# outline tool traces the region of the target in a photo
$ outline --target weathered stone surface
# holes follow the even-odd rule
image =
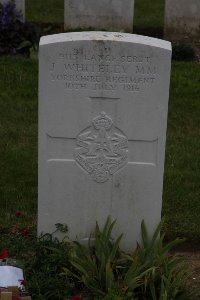
[[[200,32],[200,0],[166,0],[165,15],[165,38],[174,41],[187,41],[195,39],[199,40]]]
[[[24,22],[25,20],[25,0],[15,0],[16,8],[19,12],[20,10],[22,14],[22,20],[20,20]],[[9,2],[8,0],[0,0],[0,3],[4,3]]]
[[[68,223],[70,230],[69,234],[72,239],[77,239],[82,242],[87,240],[97,220],[102,226],[109,215],[117,221],[115,235],[124,232],[122,244],[124,250],[131,251],[140,237],[140,223],[144,219],[151,234],[159,221],[161,213],[167,115],[171,57],[171,46],[169,42],[151,38],[127,34],[96,32],[69,33],[42,37],[40,44],[39,114],[39,201],[38,232],[53,232],[55,223]]]
[[[65,17],[64,15],[65,23],[65,30],[75,30],[79,29],[84,30],[91,29],[96,30],[119,31],[132,32],[133,28],[133,20],[134,0],[103,0],[99,1],[93,0],[65,0]]]

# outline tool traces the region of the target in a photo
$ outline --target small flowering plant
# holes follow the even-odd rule
[[[22,217],[23,216],[22,212],[18,211],[15,212],[15,217],[18,218]]]
[[[29,58],[30,54],[30,49],[32,46],[34,49],[39,40],[37,27],[32,24],[27,24],[22,21],[23,20],[21,11],[17,10],[14,0],[10,0],[3,3],[0,2],[0,55],[6,55],[4,54],[15,55],[20,54]]]
[[[10,0],[10,1],[3,3],[5,4],[0,4],[0,31],[8,27],[12,24],[16,22],[17,21],[21,21],[22,19],[22,14],[20,10],[19,12],[16,8],[15,2]]]
[[[5,249],[0,250],[0,268],[1,266],[6,267],[14,267],[18,268],[23,269],[23,264],[20,260],[10,257],[8,250],[9,249],[3,248]],[[20,296],[24,296],[28,295],[27,289],[28,287],[28,281],[23,278],[23,279],[19,280],[21,279],[17,280],[19,281],[19,286],[18,291],[19,289],[19,294]],[[12,278],[13,274],[12,275],[11,269],[9,269],[9,273],[10,279],[12,282]],[[7,277],[7,281],[8,280],[8,275],[7,275],[6,279]],[[5,287],[6,289],[6,286]]]
[[[21,261],[17,260],[14,258],[10,257],[8,249],[2,249],[0,252],[0,266],[10,266],[17,267],[21,268],[23,264]]]
[[[0,260],[3,260],[9,258],[9,254],[7,249],[2,249],[0,252]]]
[[[22,220],[24,215],[21,211],[16,211],[15,214],[14,219],[15,217],[15,223],[10,229],[10,234],[16,235],[19,236],[27,237],[30,236],[31,232],[30,228],[28,227],[22,227],[20,223],[20,220]]]
[[[4,266],[8,265],[12,266],[16,266],[16,262],[12,260],[9,256],[9,254],[8,249],[5,248],[1,250],[0,253],[0,266]]]

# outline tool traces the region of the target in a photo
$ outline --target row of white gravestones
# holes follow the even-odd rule
[[[65,30],[69,31],[81,29],[84,30],[88,29],[99,30],[132,32],[133,28],[134,0],[103,0],[99,1],[93,0],[64,0],[65,11],[64,14],[64,22]],[[165,0],[165,24],[164,33],[165,39],[168,39],[172,41],[181,41],[193,39],[198,39],[200,32],[200,0]],[[22,15],[22,21],[25,21],[25,0],[14,0],[16,5],[17,10],[21,11]],[[1,3],[5,3],[10,0],[0,0]]]
[[[118,31],[132,32],[133,26],[133,18],[134,0],[103,0],[99,1],[93,0],[64,0],[65,11],[64,16],[64,22],[66,30],[75,30],[80,29],[84,30],[86,29]],[[25,0],[14,0],[16,5],[16,9],[22,13],[22,21],[25,22]],[[7,3],[11,0],[0,0],[0,3]]]
[[[14,0],[16,7],[17,11],[21,12],[21,21],[24,22],[25,20],[25,0]],[[4,4],[10,2],[10,0],[0,0],[0,3]]]
[[[200,32],[200,0],[166,0],[165,7],[165,28],[164,32],[165,38],[174,41],[199,40]]]
[[[65,30],[75,30],[79,29],[84,30],[91,29],[95,30],[99,30],[132,32],[133,28],[133,18],[134,4],[134,0],[103,0],[99,1],[93,0],[65,0],[65,9],[64,18]]]
[[[70,229],[69,234],[70,238],[77,239],[83,243],[87,241],[97,220],[102,227],[108,215],[117,220],[114,235],[116,236],[123,232],[122,248],[127,251],[132,251],[140,237],[140,223],[144,219],[151,235],[160,219],[161,211],[167,118],[171,57],[171,43],[162,40],[129,34],[102,32],[82,32],[80,33],[67,33],[43,37],[40,42],[39,93],[39,194],[38,217],[38,233],[54,231],[56,223],[67,223]]]
[[[64,16],[65,29],[67,31],[80,29],[84,30],[88,29],[99,30],[132,32],[133,28],[133,22],[134,0],[103,0],[99,1],[93,0],[65,0],[65,11]],[[165,0],[165,27],[164,31],[166,39],[173,41],[188,40],[199,37],[200,31],[200,0]]]

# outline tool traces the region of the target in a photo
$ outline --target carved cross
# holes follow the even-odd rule
[[[76,162],[77,166],[92,176],[93,180],[99,183],[102,183],[108,180],[117,172],[122,168],[125,168],[127,164],[132,165],[139,164],[155,166],[157,162],[157,139],[153,140],[135,140],[131,139],[119,128],[115,126],[115,120],[110,116],[108,111],[118,104],[119,98],[97,97],[91,97],[92,117],[88,124],[88,127],[82,129],[75,138],[71,138],[48,135],[48,161]]]

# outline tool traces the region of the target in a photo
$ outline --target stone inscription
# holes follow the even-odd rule
[[[74,154],[76,162],[86,171],[90,174],[94,181],[101,183],[105,182],[115,173],[120,169],[126,165],[128,161],[128,139],[121,130],[114,126],[113,121],[105,112],[101,112],[100,115],[94,118],[90,127],[88,127],[80,133],[77,137],[76,141],[77,147]]]
[[[58,56],[55,62],[51,62],[49,66],[50,74],[50,80],[55,83],[58,82],[62,82],[65,89],[70,90],[79,90],[83,89],[98,90],[120,90],[134,92],[138,92],[144,88],[153,86],[158,77],[158,70],[152,57],[143,55],[122,55],[116,56],[106,49],[104,54],[100,53],[90,54],[92,53],[87,53],[82,49],[74,49],[58,53]]]

